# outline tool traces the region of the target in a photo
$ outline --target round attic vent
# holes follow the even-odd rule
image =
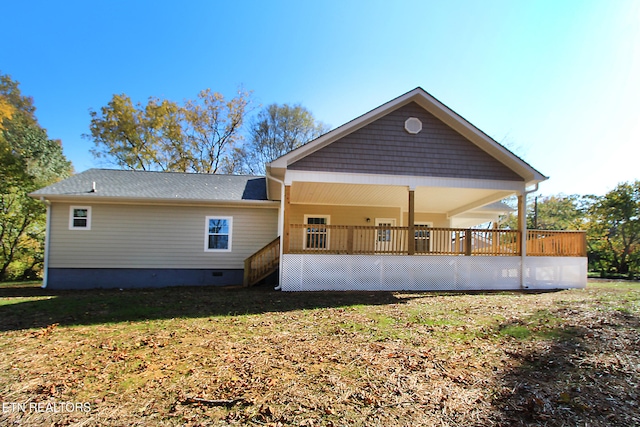
[[[405,125],[404,126],[406,131],[411,134],[418,134],[422,129],[422,123],[419,119],[414,117],[410,117],[405,121]]]

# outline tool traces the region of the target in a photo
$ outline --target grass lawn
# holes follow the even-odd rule
[[[0,425],[155,426],[244,425],[267,426],[489,426],[640,426],[640,283],[590,282],[587,289],[542,293],[436,293],[364,292],[283,293],[261,288],[246,289],[186,288],[119,291],[49,291],[40,289],[38,283],[0,285]]]

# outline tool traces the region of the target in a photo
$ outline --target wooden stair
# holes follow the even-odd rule
[[[253,286],[273,273],[279,268],[280,254],[280,238],[279,236],[259,250],[244,261],[244,273],[243,286],[248,287]]]

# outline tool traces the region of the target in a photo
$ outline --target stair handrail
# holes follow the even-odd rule
[[[243,285],[246,287],[252,286],[273,272],[279,267],[280,253],[280,235],[250,256],[244,261],[244,274]]]

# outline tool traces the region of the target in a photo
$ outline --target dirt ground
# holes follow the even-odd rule
[[[25,287],[0,288],[0,423],[4,425],[46,426],[225,426],[229,425],[284,426],[640,426],[640,283],[590,283],[587,289],[540,293],[378,293],[356,292],[287,294],[266,289],[217,290],[208,288],[132,291],[49,292]]]

